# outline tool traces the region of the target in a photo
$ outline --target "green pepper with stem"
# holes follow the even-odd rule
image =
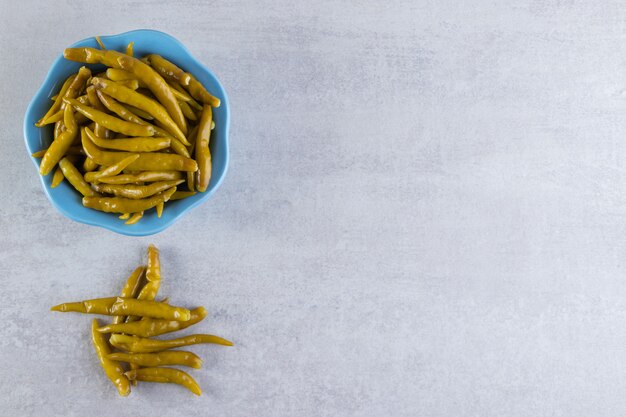
[[[172,306],[168,304],[153,301],[141,300],[132,298],[114,297],[107,297],[76,302],[64,303],[51,308],[52,311],[67,312],[76,312],[90,314],[97,314],[114,316],[125,315],[136,315],[144,317],[148,317],[172,320],[188,321],[191,317],[191,312],[185,308]]]

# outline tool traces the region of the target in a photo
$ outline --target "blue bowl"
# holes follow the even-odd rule
[[[173,224],[186,213],[206,200],[219,188],[226,174],[229,158],[228,141],[229,119],[229,105],[226,93],[215,75],[207,68],[194,58],[184,45],[169,35],[155,30],[136,30],[116,35],[100,37],[106,48],[123,51],[129,42],[134,41],[134,51],[137,56],[153,53],[159,54],[194,75],[210,92],[221,100],[221,106],[213,111],[215,126],[211,136],[210,146],[212,157],[212,176],[207,191],[182,200],[167,202],[162,217],[158,219],[154,209],[147,212],[139,222],[133,225],[127,225],[114,214],[101,212],[87,208],[82,205],[82,196],[65,181],[55,188],[51,188],[52,174],[40,178],[45,192],[54,207],[66,217],[82,223],[102,227],[121,234],[132,236],[144,236],[161,232]],[[35,152],[48,147],[53,138],[53,124],[39,129],[34,125],[48,109],[51,104],[50,98],[58,92],[63,81],[71,74],[76,72],[83,64],[66,60],[61,54],[54,62],[43,83],[34,96],[27,109],[24,122],[24,134],[26,147],[29,155]],[[94,37],[75,42],[71,47],[98,47]],[[32,158],[38,176],[40,159]],[[87,65],[97,72],[104,67],[96,65]]]

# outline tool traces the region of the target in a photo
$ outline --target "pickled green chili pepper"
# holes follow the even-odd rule
[[[126,184],[122,185],[108,184],[93,184],[92,187],[97,192],[105,194],[111,194],[120,197],[132,199],[140,199],[149,197],[181,184],[185,180],[181,180],[165,181],[152,183],[148,185],[134,185]]]
[[[176,191],[176,187],[172,187],[172,188],[160,194],[144,199],[131,199],[119,197],[84,197],[82,201],[84,206],[90,208],[105,212],[116,213],[134,213],[147,210],[154,207],[161,202],[167,202],[171,196]]]
[[[151,282],[147,282],[142,289],[139,294],[138,299],[154,300],[159,289],[160,285],[160,281],[153,281]],[[135,316],[134,320],[129,319],[127,322],[131,322],[137,319],[139,319]]]
[[[198,120],[195,114],[191,108],[186,102],[180,100],[179,104],[183,113],[186,118],[190,120],[194,121]]]
[[[154,153],[139,153],[140,157],[127,168],[131,170],[146,171],[161,171],[166,170],[189,171],[197,171],[197,161],[179,155],[153,152]],[[100,165],[108,166],[116,163],[128,156],[128,152],[114,152],[104,151],[97,147],[93,142],[94,133],[88,128],[83,128],[81,132],[82,145],[87,155]]]
[[[188,374],[180,370],[174,368],[158,367],[154,367],[150,368],[143,368],[131,370],[124,374],[131,380],[136,380],[148,382],[173,383],[180,385],[186,388],[196,395],[200,396],[202,392],[196,381]]]
[[[135,269],[128,278],[125,284],[120,293],[121,298],[135,298],[138,294],[141,282],[141,280],[145,273],[145,266],[140,266]],[[123,323],[125,320],[125,316],[114,316],[112,323],[117,324]]]
[[[82,89],[84,88],[87,81],[91,76],[91,71],[85,67],[81,67],[75,77],[74,77],[63,95],[59,95],[58,99],[45,116],[38,123],[38,127],[48,124],[47,118],[56,113],[60,109],[64,109],[66,105],[63,100],[67,98],[72,99],[77,97]]]
[[[88,197],[97,198],[97,193],[91,189],[84,179],[80,172],[71,162],[67,157],[65,157],[59,161],[59,166],[62,171],[64,176],[73,187],[80,192],[83,196]]]
[[[114,68],[108,68],[106,72],[106,77],[110,79],[117,82],[136,82],[139,88],[148,88],[145,84],[136,78],[136,76],[126,71]],[[173,88],[169,82],[168,84],[173,94],[178,101],[180,106],[180,101],[189,101],[194,99],[187,94],[183,89],[183,91]],[[136,90],[137,88],[132,88]]]
[[[114,136],[114,132],[101,125],[96,123],[94,126],[93,132],[97,138],[111,138]]]
[[[173,91],[175,91],[175,95],[178,99],[189,103],[190,105],[200,111],[202,108],[187,92],[181,85],[178,81],[172,80],[167,80],[168,84],[169,84]]]
[[[198,356],[191,352],[174,350],[175,351],[166,351],[154,353],[123,353],[121,352],[109,354],[107,357],[112,360],[134,364],[146,367],[153,367],[171,365],[175,365],[191,367],[196,369],[200,369],[202,365],[202,360]]]
[[[106,73],[106,77],[111,80],[116,82],[130,80],[137,80],[137,77],[133,74],[127,71],[121,69],[115,68],[107,68]],[[148,87],[142,84],[142,87]]]
[[[102,104],[97,95],[96,88],[92,85],[91,85],[86,89],[86,93],[88,100],[89,105],[93,108],[102,112],[106,112],[107,111],[106,107]]]
[[[134,74],[139,80],[144,82],[155,96],[166,109],[171,117],[184,134],[187,130],[186,122],[176,99],[163,78],[148,65],[135,58],[116,51],[102,51],[92,48],[67,48],[64,52],[64,58],[74,61],[90,63],[101,63],[111,67],[125,70]]]
[[[165,320],[145,319],[138,321],[117,324],[105,325],[97,330],[104,333],[121,333],[130,335],[134,335],[142,337],[153,337],[187,328],[203,320],[209,314],[203,307],[199,307],[190,311],[191,315],[188,321]]]
[[[195,334],[174,339],[160,340],[120,334],[112,334],[110,338],[110,342],[114,347],[128,352],[137,353],[150,353],[191,345],[204,343],[213,344],[217,344],[227,346],[233,346],[232,342],[217,336],[205,334]]]
[[[187,90],[193,98],[200,101],[205,104],[216,108],[220,106],[220,100],[209,93],[200,82],[195,79],[193,75],[189,74],[190,78],[189,84],[187,86],[183,85]]]
[[[145,57],[145,59],[151,67],[163,77],[170,80],[175,80],[184,84],[184,85],[188,85],[190,76],[184,71],[174,64],[159,55],[155,54],[150,54]]]
[[[59,121],[55,123],[53,134],[53,138],[56,139],[62,132],[66,130],[64,123],[61,121]]]
[[[84,176],[85,181],[92,183],[98,183],[99,179],[105,177],[114,176],[118,174],[127,167],[139,158],[139,154],[129,154],[129,156],[123,159],[116,163],[109,166],[105,169],[100,171],[92,172],[87,172]]]
[[[43,149],[38,151],[37,151],[31,154],[32,157],[35,158],[42,158],[45,154],[47,150],[48,149]]]
[[[90,314],[98,314],[114,316],[123,315],[136,315],[146,317],[185,321],[189,320],[191,316],[190,311],[185,308],[172,306],[168,304],[153,301],[141,300],[132,298],[114,297],[109,297],[76,302],[64,303],[51,308],[52,311],[67,312],[76,312]]]
[[[83,163],[83,170],[86,172],[90,172],[95,170],[98,168],[98,164],[92,159],[88,157],[86,157]]]
[[[183,177],[183,173],[179,171],[144,171],[137,174],[125,174],[101,178],[99,178],[99,183],[114,184],[133,184],[143,182],[152,182],[174,180],[180,179]]]
[[[181,141],[186,142],[184,133],[171,118],[165,108],[158,102],[138,92],[124,86],[116,82],[101,78],[95,77],[90,81],[97,89],[119,101],[136,107],[145,111],[159,121],[168,132]]]
[[[151,126],[143,125],[126,121],[97,110],[91,107],[84,105],[73,99],[64,99],[64,101],[74,107],[79,112],[88,118],[110,130],[130,136],[154,136],[155,132]]]
[[[140,124],[149,124],[138,116],[128,109],[123,105],[113,98],[100,90],[97,90],[97,94],[102,103],[112,112],[116,114],[124,120],[135,123]]]
[[[201,192],[206,191],[210,181],[212,170],[212,166],[211,155],[209,146],[211,131],[212,108],[208,105],[205,104],[203,108],[202,115],[198,126],[198,130],[196,138],[195,153],[196,160],[199,168],[196,178],[196,189]]]
[[[63,119],[64,112],[62,111],[64,110],[59,110],[58,112],[46,119],[46,125],[49,124],[55,123]]]
[[[62,171],[60,167],[57,167],[53,175],[53,177],[51,183],[51,188],[56,188],[63,180],[65,178]]]
[[[101,333],[96,330],[99,326],[98,320],[94,319],[92,322],[91,333],[92,341],[97,355],[101,365],[107,376],[116,387],[121,396],[127,396],[130,392],[130,381],[125,375],[123,369],[117,361],[108,357],[111,352],[111,350],[102,333]]]
[[[108,149],[119,150],[131,152],[152,152],[164,149],[170,147],[171,142],[171,138],[155,137],[139,137],[127,138],[103,139],[96,137],[92,140],[97,146]]]
[[[78,133],[78,129],[72,108],[69,106],[64,109],[64,125],[66,126],[66,130],[59,135],[50,145],[43,158],[40,165],[40,174],[45,176],[49,174],[56,164],[64,157]]]
[[[134,42],[131,41],[127,46],[125,52],[127,56],[133,57],[134,55]]]
[[[143,216],[144,212],[142,211],[135,213],[124,223],[127,225],[132,225],[137,223]]]
[[[161,277],[160,254],[158,249],[154,244],[150,244],[147,249],[147,260],[146,277],[147,281],[151,282],[156,281],[160,281]]]
[[[131,80],[118,81],[117,83],[122,86],[123,86],[132,90],[137,90],[140,86],[140,84],[138,80],[134,79],[129,79]]]
[[[49,117],[61,110],[62,100],[65,94],[71,83],[78,74],[72,74],[67,78],[63,84],[59,93],[55,96],[53,104],[48,111],[35,125],[35,126],[39,127],[43,126],[43,122]]]
[[[190,197],[196,194],[196,192],[192,191],[177,191],[170,197],[170,201],[173,201],[182,199]]]

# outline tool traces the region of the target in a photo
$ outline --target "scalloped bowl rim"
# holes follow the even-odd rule
[[[48,100],[48,95],[44,93],[44,89],[58,81],[57,68],[65,59],[62,54],[57,57],[51,66],[44,80],[33,96],[26,110],[23,129],[25,144],[48,199],[59,212],[72,220],[85,224],[104,228],[128,236],[147,236],[161,232],[180,220],[184,215],[211,197],[223,182],[229,163],[229,143],[228,139],[230,119],[229,102],[226,92],[219,80],[211,70],[195,58],[185,45],[169,34],[160,31],[148,29],[138,29],[118,34],[99,36],[105,44],[109,40],[126,38],[125,43],[132,41],[132,37],[139,34],[167,38],[175,44],[186,57],[190,61],[203,70],[209,78],[213,78],[217,87],[212,93],[219,97],[221,101],[220,109],[223,113],[220,126],[223,131],[216,138],[212,138],[212,142],[217,141],[223,142],[221,151],[223,158],[223,169],[216,174],[214,170],[209,187],[204,193],[199,193],[186,199],[176,202],[185,204],[177,208],[177,212],[167,220],[160,218],[155,227],[142,226],[141,221],[134,225],[125,225],[123,221],[119,220],[115,213],[107,213],[107,219],[115,219],[115,221],[102,222],[99,216],[95,215],[81,216],[70,209],[75,203],[71,201],[66,202],[70,207],[66,207],[64,203],[59,203],[52,194],[50,185],[45,181],[47,177],[39,175],[39,160],[30,155],[39,149],[31,149],[31,143],[29,131],[33,128],[28,122],[33,119],[34,108],[42,96]],[[68,47],[78,47],[94,41],[94,37],[89,37],[74,43]],[[198,78],[204,78],[197,74],[193,74]]]

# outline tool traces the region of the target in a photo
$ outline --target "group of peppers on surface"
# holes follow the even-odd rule
[[[232,342],[217,336],[205,334],[195,334],[174,339],[160,340],[152,337],[184,329],[203,320],[207,316],[207,312],[202,306],[192,310],[169,305],[166,300],[158,302],[155,299],[160,286],[161,274],[159,251],[154,245],[149,245],[147,252],[147,265],[138,267],[128,278],[119,297],[102,298],[61,304],[51,308],[52,311],[73,312],[114,316],[111,324],[101,326],[97,319],[93,320],[91,330],[92,341],[99,360],[107,376],[117,388],[120,395],[127,396],[130,392],[132,383],[142,381],[180,384],[197,395],[201,395],[201,389],[195,380],[187,373],[176,368],[164,367],[168,365],[192,367],[198,369],[203,365],[201,359],[192,352],[168,349],[203,343],[208,343],[232,346]],[[130,368],[127,372],[121,363],[128,363]],[[112,353],[112,347],[120,351]]]
[[[56,166],[51,187],[57,187],[65,178],[83,197],[82,203],[86,207],[106,212],[117,213],[131,225],[142,219],[143,212],[154,207],[159,218],[167,201],[181,199],[207,190],[211,178],[212,164],[209,146],[211,131],[214,127],[212,107],[219,107],[221,101],[209,93],[195,77],[159,55],[151,54],[140,59],[134,58],[132,41],[124,53],[112,50],[89,48],[66,48],[64,54],[65,59],[90,64],[105,64],[108,70],[94,75],[86,66],[66,79],[48,112],[35,124],[39,127],[54,124],[53,141],[47,149],[36,152],[33,156],[41,158],[40,175],[49,175]],[[185,182],[187,191],[178,190]]]

